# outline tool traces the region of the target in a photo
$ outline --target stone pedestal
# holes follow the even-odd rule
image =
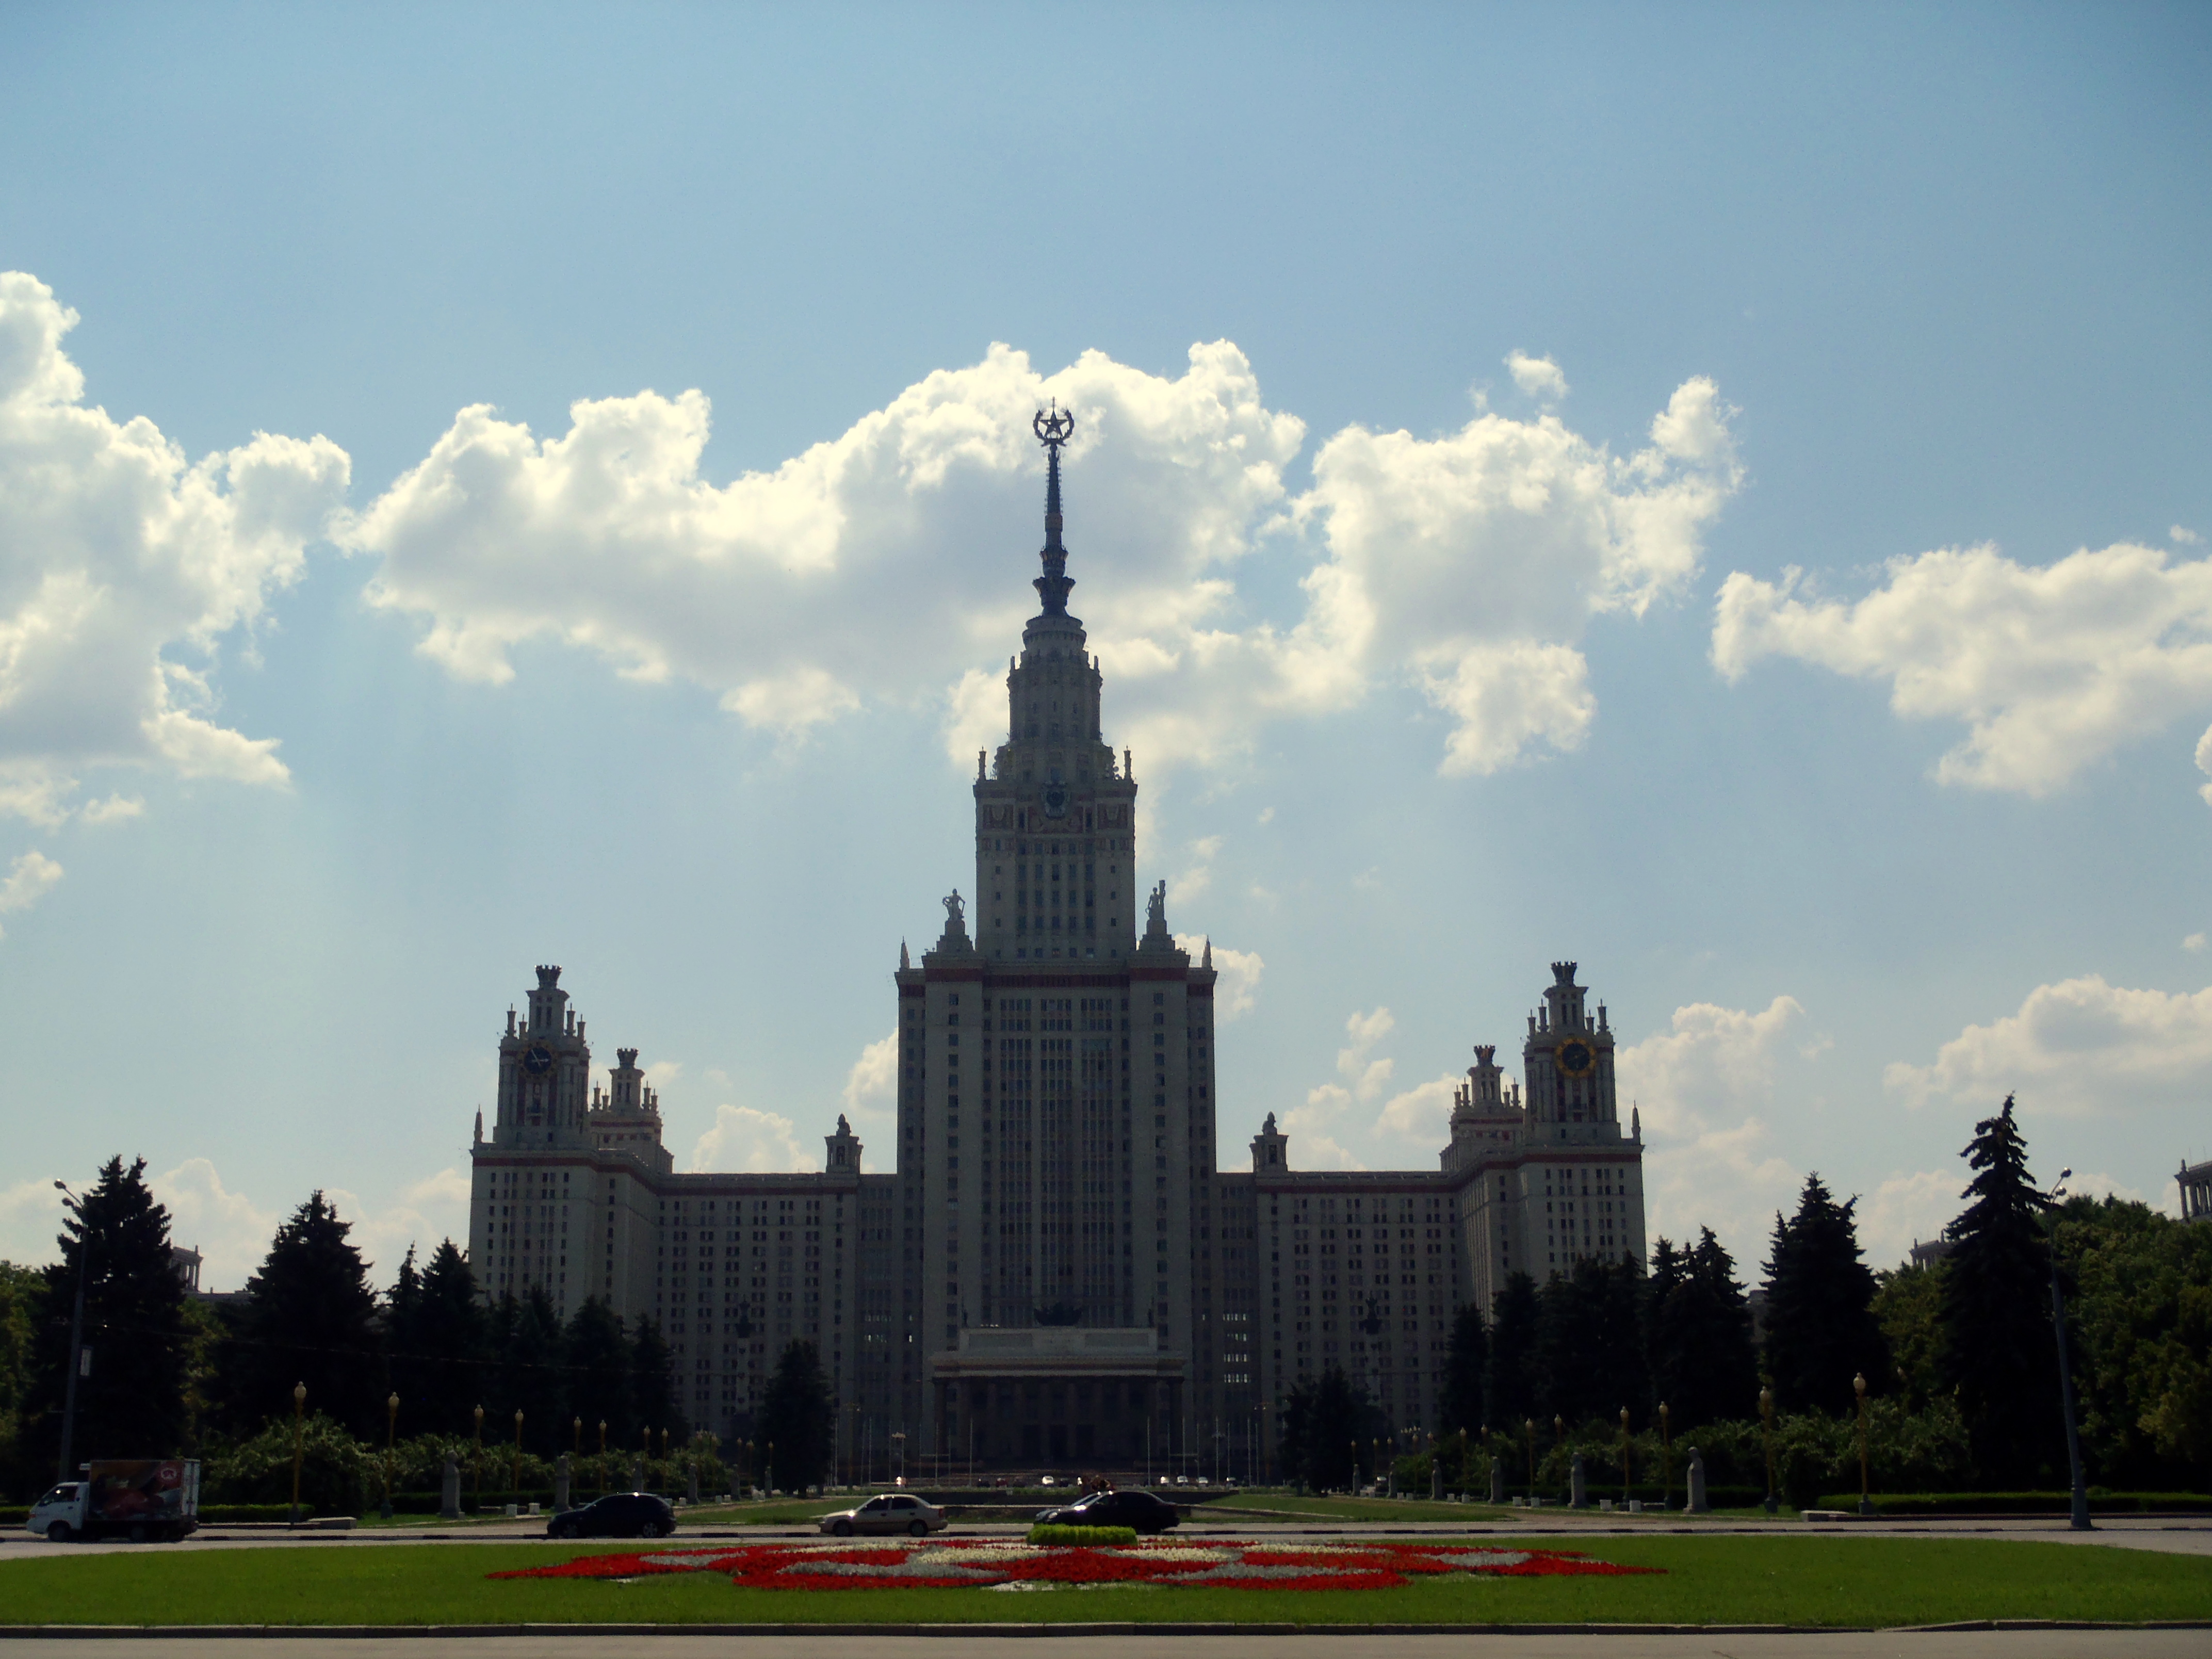
[[[555,1476],[553,1505],[555,1514],[565,1513],[570,1507],[571,1478],[571,1453],[562,1453],[558,1459]]]
[[[1441,1449],[1431,1452],[1431,1498],[1432,1501],[1441,1501],[1443,1494]]]
[[[1580,1510],[1589,1507],[1586,1486],[1586,1475],[1584,1456],[1578,1453],[1572,1457],[1571,1473],[1571,1507]]]
[[[1689,1461],[1687,1474],[1687,1509],[1689,1513],[1710,1513],[1705,1471],[1699,1449],[1693,1446],[1689,1449]]]
[[[642,1457],[634,1457],[631,1472],[631,1491],[640,1492],[644,1490],[645,1483]]]
[[[689,1504],[695,1506],[701,1503],[698,1465],[696,1458],[690,1467],[687,1486],[687,1497]]]
[[[1504,1478],[1503,1463],[1493,1456],[1491,1462],[1489,1502],[1493,1504],[1503,1504],[1505,1501]]]
[[[440,1516],[446,1520],[458,1520],[461,1514],[459,1504],[459,1473],[456,1460],[448,1455],[443,1462]]]

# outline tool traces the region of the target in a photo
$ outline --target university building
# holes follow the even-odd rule
[[[678,1174],[663,1142],[659,1104],[629,1048],[601,1084],[558,968],[545,966],[501,1040],[496,1119],[474,1144],[470,1258],[488,1297],[541,1286],[564,1316],[597,1296],[628,1321],[658,1320],[674,1354],[689,1419],[730,1440],[748,1437],[755,1401],[791,1340],[813,1341],[840,1400],[840,1469],[1051,1467],[1252,1468],[1268,1455],[1280,1401],[1297,1380],[1337,1364],[1364,1384],[1399,1427],[1432,1426],[1451,1319],[1470,1300],[1486,1309],[1510,1272],[1546,1278],[1585,1256],[1644,1259],[1641,1127],[1619,1121],[1609,1018],[1560,961],[1529,1017],[1518,1087],[1482,1045],[1455,1097],[1434,1170],[1299,1171],[1273,1112],[1231,1170],[1216,1140],[1215,969],[1170,933],[1164,887],[1139,878],[1133,759],[1105,741],[1100,668],[1069,605],[1060,476],[1068,416],[1039,416],[1048,467],[1039,606],[1009,667],[1007,739],[977,759],[973,901],[951,896],[935,945],[896,967],[897,1104],[890,1172],[862,1173],[862,1145],[841,1115],[817,1173]]]

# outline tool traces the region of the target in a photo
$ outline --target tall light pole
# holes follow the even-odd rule
[[[2047,1235],[2051,1263],[2051,1292],[2063,1416],[2069,1452],[2071,1484],[2069,1528],[2075,1530],[2092,1530],[2079,1439],[2070,1371],[2056,1231],[2057,1206],[2066,1194],[2065,1182],[2073,1174],[2069,1166],[2061,1170],[2059,1181],[2049,1194]]]
[[[295,1453],[293,1462],[290,1522],[296,1526],[300,1520],[300,1492],[303,1444],[303,1407],[307,1391],[303,1382],[296,1383],[292,1394],[295,1416]]]
[[[1778,1510],[1778,1499],[1776,1489],[1772,1434],[1774,1413],[1773,1395],[1771,1387],[1763,1386],[1759,1396],[1767,1487],[1764,1507],[1771,1516]]]
[[[382,1518],[388,1520],[393,1516],[393,1506],[392,1495],[392,1471],[396,1437],[396,1415],[400,1401],[395,1390],[389,1395],[387,1400],[387,1450],[384,1471],[384,1494],[381,1513]]]
[[[79,1259],[74,1298],[58,1480],[69,1480],[72,1473],[73,1434],[79,1377],[86,1368],[82,1334],[88,1264],[91,1242],[90,1225],[85,1216],[82,1202],[64,1181],[55,1180],[53,1186],[64,1195],[64,1207],[76,1214],[79,1223],[77,1252]]]
[[[1863,1372],[1855,1374],[1853,1383],[1856,1402],[1859,1451],[1862,1475],[1862,1497],[1858,1512],[1863,1516],[1871,1516],[1875,1511],[1870,1500],[1870,1482],[1867,1407],[1867,1382]]]

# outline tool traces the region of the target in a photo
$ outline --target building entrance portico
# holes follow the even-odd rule
[[[978,1468],[1074,1464],[1124,1468],[1170,1465],[1183,1448],[1186,1358],[1162,1350],[1156,1328],[963,1328],[954,1348],[931,1356],[933,1446],[946,1468],[971,1462]]]

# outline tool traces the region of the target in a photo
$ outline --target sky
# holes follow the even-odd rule
[[[1066,488],[1073,600],[1103,665],[1108,740],[1134,751],[1144,877],[1223,970],[1219,1143],[1237,1149],[1274,1112],[1301,1167],[1431,1168],[1472,1044],[1498,1043],[1510,1073],[1553,961],[1576,960],[1619,1036],[1621,1099],[1641,1116],[1653,1234],[1715,1230],[1750,1276],[1808,1171],[1855,1195],[1869,1260],[1886,1267],[1956,1213],[1972,1124],[2014,1093],[2038,1176],[2175,1208],[2175,1168],[2212,1155],[2212,15],[2200,7],[9,7],[0,21],[0,1256],[51,1260],[59,1180],[140,1157],[216,1288],[240,1285],[311,1189],[331,1193],[386,1283],[404,1251],[464,1233],[472,1115],[493,1103],[497,1039],[538,963],[560,963],[601,1063],[641,1048],[678,1169],[813,1168],[841,1111],[888,1167],[894,967],[973,875],[967,781],[1005,711],[1000,668],[1032,607],[1043,469],[1028,420],[1048,398],[1077,411]]]

